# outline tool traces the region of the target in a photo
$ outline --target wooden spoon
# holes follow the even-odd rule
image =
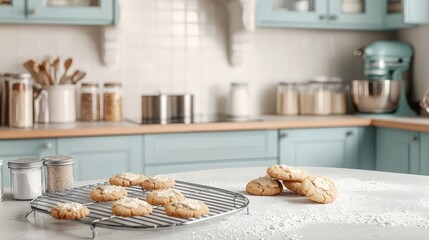
[[[60,57],[56,58],[52,64],[52,68],[54,72],[54,80],[53,78],[54,84],[59,84],[58,73],[59,66],[60,62],[60,58],[58,58]]]
[[[34,60],[28,60],[28,61],[23,64],[23,65],[27,71],[31,74],[32,77],[35,82],[41,84],[37,74],[35,72],[33,68],[33,66],[35,62]]]
[[[76,70],[77,74],[72,77],[72,84],[76,84],[86,76],[86,73],[85,72],[77,71]]]
[[[43,61],[42,65],[43,65],[44,72],[48,80],[50,85],[53,85],[54,83],[52,79],[50,65],[48,61]]]
[[[60,81],[60,84],[63,84],[66,80],[66,75],[73,62],[72,58],[70,58],[66,60],[64,64],[65,70],[63,75]]]

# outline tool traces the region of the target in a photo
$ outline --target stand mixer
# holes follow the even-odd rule
[[[396,41],[377,41],[364,48],[353,51],[355,56],[362,56],[365,61],[365,76],[367,80],[354,80],[352,83],[352,90],[353,100],[359,111],[369,113],[391,113],[397,116],[412,116],[417,114],[410,108],[406,98],[406,81],[405,76],[410,67],[413,50],[409,44]],[[376,104],[381,101],[386,104],[391,104],[390,108],[377,108]],[[389,89],[380,89],[383,84],[389,85]],[[366,83],[365,89],[361,86]],[[374,89],[369,88],[372,84]]]

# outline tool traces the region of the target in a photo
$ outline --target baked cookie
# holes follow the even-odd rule
[[[296,181],[282,181],[284,186],[289,190],[299,195],[304,196],[305,196],[304,192],[302,190],[302,182]]]
[[[152,213],[152,206],[145,201],[141,200],[137,198],[133,198],[125,197],[113,203],[112,208],[112,213],[115,215],[123,217],[141,216],[148,215]]]
[[[110,185],[102,185],[97,187],[91,191],[89,196],[91,200],[100,202],[113,201],[121,199],[127,196],[128,194],[126,189],[122,187],[118,186]]]
[[[83,204],[75,202],[69,202],[65,203],[57,203],[51,210],[51,216],[52,216],[57,219],[77,220],[86,217],[90,212],[88,208]]]
[[[209,213],[209,209],[207,205],[201,201],[192,199],[186,199],[176,202],[168,203],[170,204],[165,205],[165,211],[168,216],[187,219],[200,217],[208,214]]]
[[[249,194],[263,196],[269,196],[276,195],[282,192],[283,188],[281,182],[267,175],[268,176],[258,178],[251,181],[246,185],[246,190]]]
[[[172,202],[180,201],[185,199],[185,196],[180,192],[174,189],[170,188],[168,189],[155,190],[153,191],[148,193],[146,199],[147,202],[153,205],[156,205],[163,206]]]
[[[284,165],[276,165],[269,167],[267,170],[267,174],[270,176],[279,180],[292,181],[302,181],[305,177],[309,176],[308,175],[305,171],[291,167]]]
[[[338,195],[338,191],[336,186],[329,178],[318,176],[309,176],[302,181],[302,190],[306,197],[315,202],[322,203],[328,203],[332,202],[336,199]]]
[[[175,180],[162,175],[154,175],[156,176],[149,177],[141,184],[142,188],[146,190],[154,190],[171,188],[175,184]]]
[[[111,177],[108,182],[112,185],[122,186],[125,187],[136,186],[141,185],[141,183],[147,179],[144,175],[140,174],[136,174],[127,172],[123,173],[121,173]]]

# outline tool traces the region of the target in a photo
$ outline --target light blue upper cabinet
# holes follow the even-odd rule
[[[334,128],[312,129],[304,129],[282,130],[280,132],[280,145],[279,143],[280,163],[295,166],[309,166],[332,167],[336,167],[359,168],[360,130],[358,127],[348,127],[346,128]],[[365,151],[373,151],[370,149],[365,149]]]
[[[419,174],[419,133],[417,132],[385,128],[377,128],[376,135],[376,170],[393,172]]]
[[[403,17],[402,4],[401,0],[364,0],[360,1],[340,0],[259,0],[257,8],[257,25],[263,27],[280,27],[303,28],[331,29],[370,30],[386,30],[396,28],[403,28],[413,26],[404,23]]]
[[[4,3],[0,4],[0,21],[3,22],[8,22],[21,21],[25,19],[25,2],[21,0],[11,0],[11,2],[9,3]]]
[[[419,24],[425,24],[429,23],[429,1],[425,0],[404,0],[405,5],[404,7],[405,21],[406,23]]]
[[[117,0],[81,0],[77,1],[57,0],[12,0],[12,5],[0,4],[0,23],[13,23],[36,24],[71,24],[94,25],[110,25],[116,23],[117,15]]]
[[[108,178],[115,174],[123,172],[131,172],[142,173],[142,164],[143,162],[141,158],[142,150],[141,136],[134,136],[111,136],[95,137],[73,138],[62,138],[58,139],[58,153],[63,154],[72,155],[76,160],[74,172],[75,178],[77,180],[107,179]]]

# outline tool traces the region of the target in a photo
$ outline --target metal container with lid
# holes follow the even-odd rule
[[[104,112],[103,117],[104,121],[122,121],[122,84],[120,83],[116,83],[110,82],[112,83],[104,83],[103,96],[103,106]]]
[[[42,168],[43,166],[43,162],[36,158],[23,158],[9,161],[8,166],[10,170],[11,187],[12,195],[13,199],[22,200],[29,200],[34,198],[43,194],[44,185]]]
[[[160,94],[155,95],[142,95],[142,123],[152,124],[161,123],[159,124],[174,123],[191,123],[193,118],[193,94],[180,94],[174,95]]]
[[[54,192],[63,191],[67,189],[70,189],[74,187],[73,166],[75,162],[74,158],[70,156],[66,155],[54,155],[48,156],[43,158],[43,162],[46,167],[46,192],[50,193]]]

